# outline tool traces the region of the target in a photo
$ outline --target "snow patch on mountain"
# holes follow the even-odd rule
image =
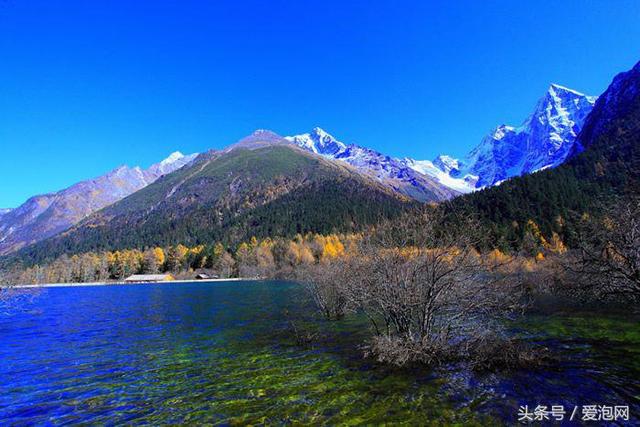
[[[467,193],[473,191],[478,180],[478,177],[470,174],[467,174],[461,178],[454,177],[458,170],[459,161],[448,156],[440,156],[433,161],[425,160],[417,160],[406,158],[402,160],[405,165],[422,174],[433,177],[441,184],[447,187],[455,190],[461,193]],[[444,158],[448,161],[445,163],[442,158]]]
[[[175,151],[169,155],[169,156],[158,163],[151,165],[147,170],[143,171],[145,178],[151,182],[161,176],[172,172],[192,162],[199,154],[197,153],[186,155],[183,154],[179,151]]]
[[[338,153],[344,152],[347,148],[345,144],[337,140],[331,135],[319,127],[315,127],[311,132],[284,138],[298,146],[314,153],[323,155],[325,156],[334,157],[338,155]]]
[[[285,137],[285,140],[305,150],[333,160],[341,161],[350,165],[360,172],[368,175],[396,191],[413,198],[424,201],[445,200],[459,194],[455,188],[443,185],[436,179],[406,165],[402,160],[388,156],[368,148],[353,144],[346,145],[321,128],[315,127],[311,132],[298,135]]]

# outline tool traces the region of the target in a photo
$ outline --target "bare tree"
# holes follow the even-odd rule
[[[479,225],[475,220],[461,217],[455,222],[464,226],[459,229],[443,228],[442,210],[427,207],[392,221],[385,221],[361,240],[358,254],[342,260],[331,269],[324,267],[324,274],[310,277],[315,301],[326,313],[327,305],[344,310],[357,308],[369,318],[375,332],[369,347],[369,353],[382,361],[401,365],[413,361],[436,363],[443,358],[451,357],[454,350],[464,338],[476,335],[481,331],[492,327],[496,313],[516,308],[518,300],[508,281],[500,280],[486,268],[475,248],[479,243]]]
[[[442,227],[443,220],[441,211],[427,207],[398,221],[384,223],[368,238],[364,239],[362,250],[364,256],[355,262],[361,263],[355,270],[354,278],[360,286],[358,293],[363,300],[361,305],[372,321],[379,337],[373,341],[372,351],[384,360],[387,348],[392,350],[392,359],[401,364],[414,359],[429,363],[437,362],[439,358],[448,357],[454,341],[477,333],[478,328],[487,328],[493,314],[498,307],[507,308],[514,302],[509,300],[510,294],[504,287],[502,295],[495,288],[496,282],[485,268],[475,248],[480,243],[479,224],[471,218],[459,218],[456,222],[463,225],[461,229],[452,230]],[[376,319],[383,319],[380,326]]]
[[[321,262],[317,264],[303,263],[296,268],[294,278],[303,283],[309,292],[319,310],[327,320],[340,320],[350,311],[355,309],[353,294],[348,287],[350,281],[348,276],[351,272],[350,266],[348,261],[344,259],[335,259],[328,262]]]
[[[596,219],[587,217],[583,218],[583,224],[580,230],[579,251],[574,255],[572,269],[577,275],[579,288],[597,298],[610,298],[632,302],[640,301],[640,198],[623,199],[605,212],[604,216]]]

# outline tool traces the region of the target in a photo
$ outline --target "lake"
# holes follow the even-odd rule
[[[234,424],[374,424],[383,422],[419,424],[515,424],[519,405],[564,405],[569,412],[574,405],[630,405],[633,420],[640,416],[640,326],[637,318],[573,313],[531,316],[510,326],[513,333],[551,349],[561,360],[546,369],[474,375],[462,366],[450,366],[433,371],[422,369],[398,371],[383,368],[363,359],[359,344],[367,334],[367,324],[359,317],[335,324],[317,317],[299,285],[285,282],[233,282],[47,288],[0,311],[0,425],[15,425],[84,423],[137,424],[141,423]],[[298,330],[313,332],[317,336],[312,345],[297,342],[290,319]]]

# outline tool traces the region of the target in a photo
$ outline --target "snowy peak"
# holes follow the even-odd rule
[[[169,156],[158,163],[152,165],[146,170],[142,170],[138,167],[134,168],[138,173],[142,172],[146,179],[150,181],[149,183],[163,175],[165,175],[179,169],[192,161],[199,155],[196,153],[184,156],[180,151],[175,151],[169,155]]]
[[[503,139],[508,135],[512,134],[516,130],[514,127],[506,125],[501,125],[497,127],[496,127],[494,131],[492,132],[492,136],[493,140],[498,141],[502,140]]]
[[[179,160],[185,156],[179,151],[176,151],[172,153],[166,158],[160,162],[161,165],[165,165],[173,163]]]
[[[574,149],[580,152],[580,147],[576,147],[576,138],[593,106],[597,97],[587,96],[579,92],[557,84],[551,84],[543,96],[538,100],[532,114],[517,127],[504,124],[497,127],[482,140],[462,161],[446,156],[439,156],[434,161],[405,159],[406,164],[416,170],[434,177],[443,184],[464,192],[498,184],[506,179],[560,165]]]
[[[401,160],[383,154],[371,149],[353,144],[348,145],[338,140],[333,136],[318,126],[307,133],[285,137],[286,141],[303,149],[330,159],[346,163],[358,171],[375,179],[392,190],[421,201],[438,201],[448,199],[460,193],[456,190],[442,184],[432,177],[410,167]]]
[[[596,98],[556,84],[552,84],[538,102],[532,114],[518,128],[505,125],[499,127],[490,135],[484,138],[480,144],[474,149],[464,161],[466,172],[479,176],[477,187],[491,186],[510,178],[548,168],[557,166],[565,160],[573,147],[577,136],[587,116],[591,112]]]
[[[460,169],[460,164],[459,160],[449,156],[445,155],[441,155],[435,158],[432,164],[441,170],[447,173],[456,172]]]
[[[541,124],[552,126],[557,132],[568,131],[575,131],[574,127],[576,123],[582,123],[587,115],[591,110],[597,97],[590,97],[571,89],[553,83],[549,88],[546,93],[539,101],[534,112],[526,122],[525,120],[525,125],[534,125],[536,121]]]
[[[567,94],[564,96],[572,96],[580,98],[587,96],[582,93],[564,86],[554,83],[552,83],[549,88],[547,92],[549,94],[554,94],[557,96],[562,96],[562,94]]]
[[[319,127],[314,127],[311,132],[295,136],[285,137],[286,140],[304,149],[317,154],[328,156],[334,156],[346,149],[346,145],[335,138],[330,134]]]

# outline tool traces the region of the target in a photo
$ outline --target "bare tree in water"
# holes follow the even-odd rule
[[[316,305],[319,310],[327,320],[340,320],[350,311],[356,309],[352,297],[353,295],[348,288],[350,281],[349,274],[351,274],[349,261],[343,259],[335,259],[329,262],[322,262],[318,264],[301,264],[295,271],[294,278],[303,283],[311,295]]]
[[[331,301],[340,301],[340,306],[362,311],[371,321],[375,334],[369,345],[369,353],[381,361],[400,365],[415,361],[435,363],[452,356],[454,348],[459,351],[462,342],[469,342],[495,327],[496,314],[516,308],[519,301],[509,282],[496,280],[483,263],[475,248],[481,239],[479,223],[471,219],[461,217],[456,223],[463,224],[463,228],[454,230],[443,227],[442,210],[425,207],[419,211],[408,214],[399,219],[384,222],[362,240],[358,254],[343,260],[338,267],[326,270],[321,280],[311,278],[316,295],[332,294]]]

